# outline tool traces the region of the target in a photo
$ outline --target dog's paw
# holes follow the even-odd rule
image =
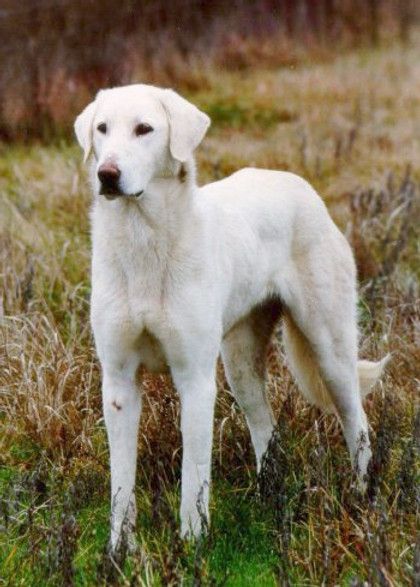
[[[127,534],[126,540],[127,546],[127,551],[130,555],[134,555],[139,553],[140,549],[140,547],[135,534],[133,531],[132,531]]]
[[[134,530],[129,530],[125,529],[116,540],[116,536],[112,536],[108,544],[108,553],[111,558],[116,562],[123,561],[127,555],[137,555],[140,549]]]

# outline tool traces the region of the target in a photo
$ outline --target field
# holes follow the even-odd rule
[[[89,210],[90,196],[80,151],[72,141],[26,145],[0,144],[0,272],[2,287],[0,314],[0,585],[252,585],[418,585],[420,580],[420,543],[417,538],[420,424],[417,408],[420,358],[420,304],[419,300],[420,172],[420,38],[414,34],[411,44],[357,50],[315,63],[302,63],[279,69],[250,69],[235,73],[212,69],[199,73],[206,86],[185,82],[187,96],[211,116],[214,124],[197,155],[200,182],[212,181],[247,165],[295,171],[311,181],[354,247],[360,278],[360,355],[375,360],[391,351],[392,359],[384,378],[366,402],[375,447],[367,496],[358,495],[339,426],[333,416],[325,416],[302,400],[284,364],[280,331],[273,343],[267,380],[278,423],[259,485],[246,424],[229,391],[220,367],[213,456],[212,526],[207,537],[195,543],[184,543],[177,534],[181,445],[178,427],[178,399],[166,377],[147,378],[139,446],[137,494],[139,552],[112,564],[107,557],[109,472],[106,439],[100,404],[100,376],[89,327]]]

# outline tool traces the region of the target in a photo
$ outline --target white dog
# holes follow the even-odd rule
[[[202,140],[210,123],[209,117],[173,91],[145,85],[134,85],[101,91],[76,120],[75,131],[87,159],[92,152],[92,179],[95,195],[92,213],[93,250],[91,319],[103,376],[103,406],[110,449],[112,506],[111,545],[115,549],[124,533],[132,533],[136,515],[134,491],[141,398],[135,378],[140,366],[155,372],[169,367],[181,401],[181,424],[183,443],[181,519],[183,535],[200,534],[202,512],[208,515],[216,363],[220,350],[231,390],[246,415],[259,467],[275,423],[264,392],[265,352],[277,320],[283,316],[284,343],[290,367],[304,395],[322,408],[335,411],[341,422],[351,457],[361,477],[365,475],[370,455],[367,420],[361,401],[381,373],[385,360],[375,363],[357,360],[356,271],[350,247],[331,219],[322,200],[305,180],[291,173],[248,168],[201,188],[197,187],[193,153]]]

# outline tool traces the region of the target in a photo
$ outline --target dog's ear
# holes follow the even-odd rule
[[[167,114],[169,120],[170,134],[170,150],[173,157],[180,162],[184,162],[189,159],[193,152],[201,142],[210,124],[210,118],[191,103],[172,90],[165,89],[162,94],[162,102]]]
[[[93,131],[92,127],[94,115],[96,110],[96,100],[90,103],[79,115],[75,121],[74,128],[77,139],[84,152],[84,163],[88,158],[92,148],[92,141]]]

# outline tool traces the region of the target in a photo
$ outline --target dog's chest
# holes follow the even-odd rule
[[[174,298],[178,299],[182,294],[175,285],[176,277],[176,269],[171,265],[162,263],[159,259],[149,255],[148,257],[141,256],[125,257],[123,264],[124,279],[121,284],[123,296],[127,301],[126,308],[126,320],[132,324],[136,335],[136,344],[143,362],[147,369],[153,371],[162,371],[167,363],[165,350],[169,345],[173,345],[181,337],[182,307],[174,306]]]
[[[152,371],[161,370],[166,362],[181,360],[185,354],[189,339],[198,331],[203,331],[203,307],[212,307],[211,300],[214,296],[207,285],[203,287],[203,265],[193,249],[183,242],[170,242],[145,235],[140,228],[127,221],[119,224],[119,231],[114,225],[108,232],[104,230],[105,223],[94,223],[93,243],[94,247],[92,279],[92,323],[97,341],[112,341],[112,346],[117,354],[124,354],[131,351],[139,352],[142,364]],[[205,319],[210,319],[208,310],[204,315]]]
[[[125,278],[123,281],[124,296],[127,300],[127,310],[133,323],[137,325],[138,330],[146,330],[151,333],[154,337],[158,337],[164,326],[168,321],[168,305],[167,278],[159,266],[154,266],[154,264],[141,262],[138,259],[131,262],[129,271],[125,271]]]

